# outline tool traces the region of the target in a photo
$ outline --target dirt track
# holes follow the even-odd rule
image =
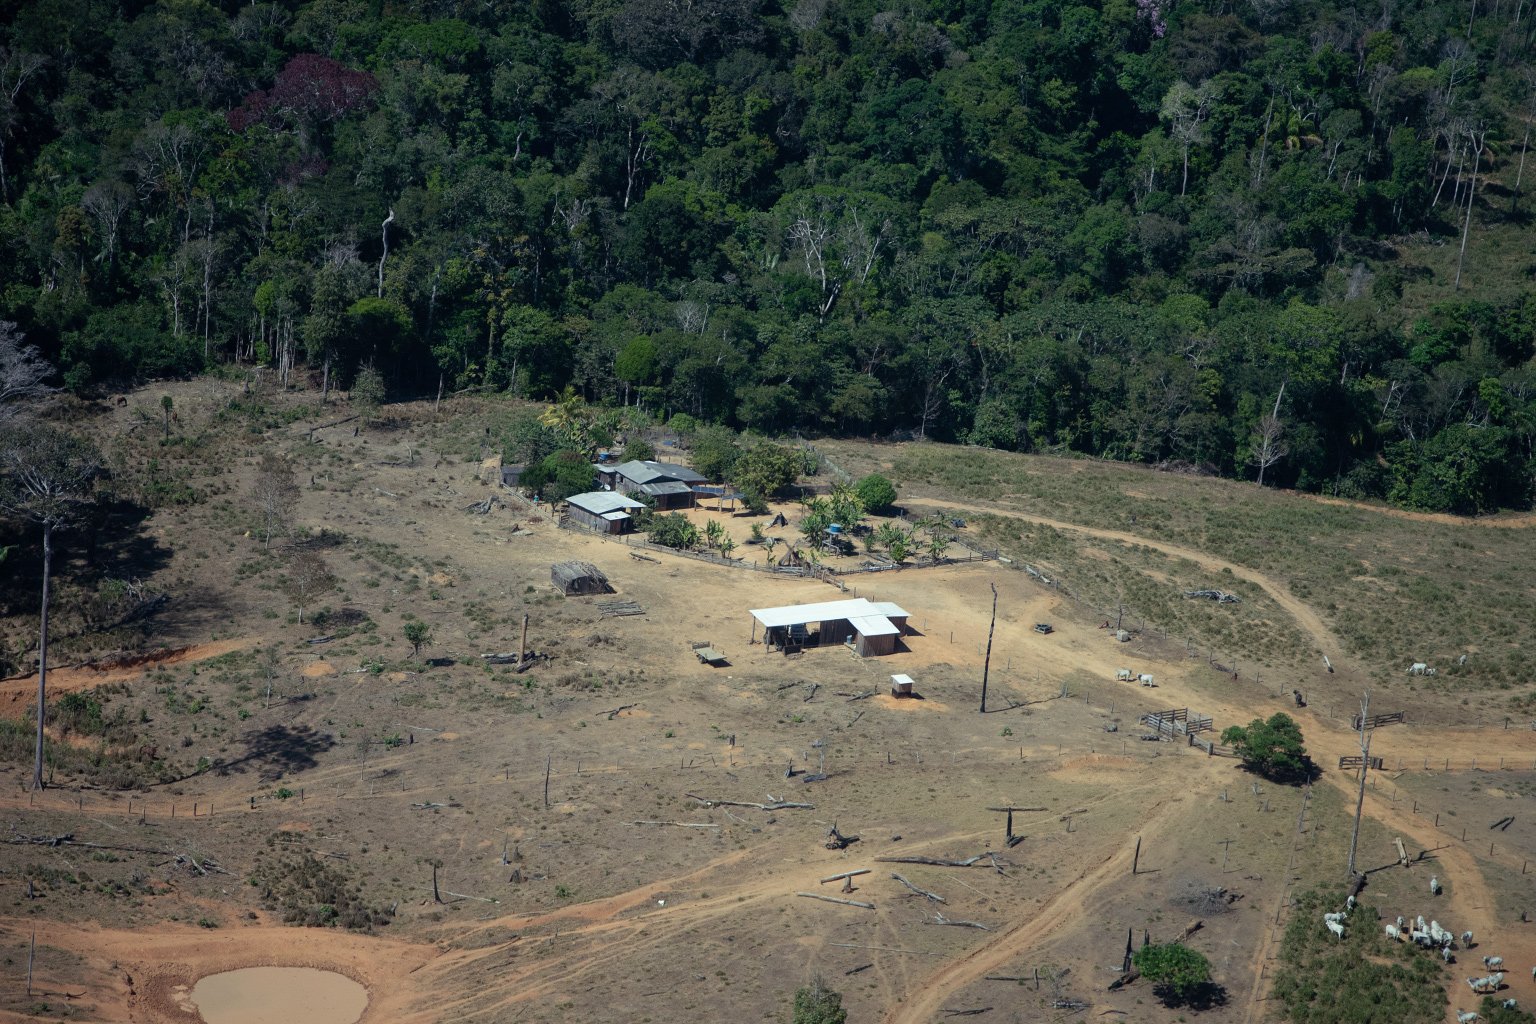
[[[1333,631],[1311,607],[1298,599],[1282,584],[1251,568],[1200,551],[1122,531],[1089,527],[1034,514],[1014,511],[999,507],[928,500],[910,500],[909,505],[936,508],[946,508],[1018,519],[1057,529],[1115,541],[1126,544],[1153,548],[1171,556],[1187,560],[1209,570],[1228,570],[1235,576],[1259,586],[1296,621],[1324,653],[1332,652],[1331,659],[1340,665],[1348,663],[1340,653],[1342,646]]]

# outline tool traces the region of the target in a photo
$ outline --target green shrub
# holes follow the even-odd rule
[[[866,510],[877,513],[882,512],[895,504],[897,497],[896,487],[884,475],[873,473],[859,480],[854,486],[854,490]]]

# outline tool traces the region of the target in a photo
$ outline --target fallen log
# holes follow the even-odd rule
[[[913,894],[924,897],[931,901],[939,903],[948,903],[945,898],[933,892],[922,889],[913,884],[900,874],[892,873],[890,877],[899,882]]]
[[[1108,991],[1116,991],[1125,986],[1135,981],[1139,978],[1139,971],[1132,969],[1119,977],[1108,986]]]
[[[765,803],[723,800],[702,797],[694,793],[688,792],[686,796],[708,807],[718,806],[723,807],[747,807],[762,810],[799,809],[815,809],[815,805],[810,803],[782,801],[774,801]]]
[[[855,870],[839,873],[819,880],[819,884],[826,884],[827,882],[843,880],[864,874],[870,873],[871,869],[855,869]]]
[[[629,822],[632,825],[643,825],[670,826],[690,828],[711,828],[718,829],[723,826],[712,823],[688,823],[671,821],[653,820],[638,820]]]
[[[869,691],[856,694],[847,697],[845,702],[854,702],[864,700],[874,696],[878,693],[878,690],[869,690]]]
[[[851,900],[808,892],[796,892],[795,896],[814,899],[837,904],[873,910],[877,908],[873,903]]]
[[[984,1007],[969,1009],[945,1009],[941,1012],[947,1017],[968,1016],[973,1016],[983,1014],[991,1011],[994,1007]]]
[[[950,860],[920,856],[876,857],[874,861],[886,863],[898,863],[917,864],[946,867],[970,867],[984,859],[986,855],[979,855],[963,860]]]
[[[598,713],[606,716],[609,721],[614,720],[618,714],[623,711],[635,708],[639,706],[639,702],[636,702]]]
[[[843,975],[847,976],[857,974],[872,967],[873,963],[867,963],[845,971]]]
[[[935,919],[931,921],[925,920],[924,923],[933,925],[967,927],[987,931],[991,931],[990,927],[978,922],[961,920],[953,920],[945,918],[942,914],[936,914]]]

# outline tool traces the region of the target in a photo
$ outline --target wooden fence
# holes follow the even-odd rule
[[[1208,756],[1216,756],[1234,758],[1240,757],[1232,748],[1218,744],[1211,740],[1202,738],[1190,733],[1187,737],[1187,744],[1205,751]]]
[[[1372,729],[1385,725],[1405,722],[1405,711],[1398,711],[1391,713],[1371,716],[1363,720],[1364,728]],[[1351,720],[1351,729],[1358,731],[1362,728],[1362,718],[1357,713]]]
[[[1339,756],[1339,769],[1357,770],[1361,768],[1364,758],[1358,754],[1350,756]],[[1383,770],[1383,757],[1370,757],[1368,766],[1373,770]]]

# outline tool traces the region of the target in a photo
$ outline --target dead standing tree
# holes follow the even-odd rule
[[[1279,416],[1280,405],[1287,383],[1281,382],[1271,414],[1261,418],[1255,427],[1250,443],[1251,447],[1250,462],[1258,467],[1257,484],[1263,485],[1265,471],[1288,454],[1288,445],[1283,441],[1284,425]]]
[[[48,425],[39,424],[26,427],[13,427],[0,434],[0,510],[42,528],[42,564],[35,755],[33,789],[44,789],[43,763],[46,711],[46,682],[53,538],[56,530],[67,529],[81,522],[101,465],[100,455],[90,443]]]
[[[294,553],[289,564],[289,571],[285,580],[285,588],[297,606],[298,622],[302,625],[305,607],[317,596],[333,589],[337,581],[322,556],[313,551],[301,550]]]
[[[1362,695],[1361,713],[1359,721],[1359,739],[1362,756],[1361,760],[1356,812],[1350,847],[1347,870],[1348,876],[1352,881],[1357,877],[1356,858],[1366,784],[1370,763],[1369,751],[1371,736],[1369,709],[1369,690]]]
[[[258,460],[256,476],[251,494],[263,539],[263,549],[269,549],[272,536],[288,527],[300,498],[300,493],[291,464],[281,456],[268,452]]]
[[[25,403],[55,390],[44,383],[53,372],[53,368],[40,354],[36,347],[23,345],[24,337],[14,322],[0,321],[0,425],[19,417]]]
[[[985,658],[979,713],[985,713],[990,660],[995,629],[997,603],[998,597],[995,582],[990,584],[993,599],[992,604],[992,612]]]

